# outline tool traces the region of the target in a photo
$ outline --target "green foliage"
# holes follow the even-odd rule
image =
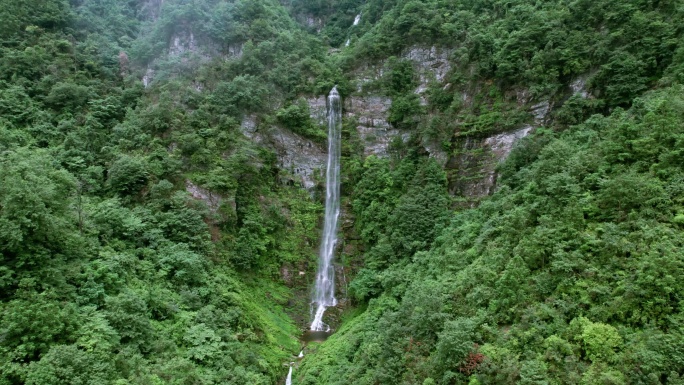
[[[630,104],[632,99],[653,85],[671,63],[680,32],[675,21],[682,13],[671,3],[655,5],[641,1],[615,2],[611,0],[577,2],[570,4],[558,1],[533,3],[521,2],[468,0],[455,3],[447,1],[419,1],[411,0],[393,1],[373,0],[364,7],[364,17],[374,20],[381,19],[353,47],[355,60],[382,59],[399,54],[407,48],[417,45],[439,45],[458,48],[459,66],[475,80],[492,79],[506,87],[520,85],[528,88],[534,96],[550,95],[560,90],[569,78],[591,74],[589,84],[594,94],[609,107]]]
[[[148,177],[145,164],[142,159],[137,157],[123,156],[113,162],[108,171],[109,177],[109,183],[113,190],[123,195],[132,195],[138,192],[147,183]]]
[[[432,241],[439,232],[448,214],[449,200],[445,192],[446,180],[440,167],[434,162],[426,162],[425,166],[418,171],[411,181],[411,185],[398,201],[394,210],[388,219],[388,231],[390,242],[399,255],[409,256],[420,250],[427,249]]]
[[[431,245],[405,251],[409,259],[397,258],[397,248],[382,233],[397,231],[398,217],[369,208],[389,189],[401,195],[398,179],[387,180],[392,168],[375,161],[371,180],[358,179],[357,225],[369,226],[368,238],[374,245],[366,254],[366,266],[350,285],[359,301],[368,301],[368,309],[336,334],[337,339],[307,358],[301,376],[307,380],[312,372],[323,378],[344,372],[339,382],[386,383],[408,378],[409,382],[527,384],[562,383],[604,384],[659,383],[665,378],[679,379],[671,370],[681,363],[681,299],[684,288],[675,278],[682,270],[681,227],[676,220],[682,201],[682,166],[671,160],[679,158],[678,141],[684,117],[681,86],[677,85],[636,99],[628,112],[617,108],[610,116],[594,116],[558,135],[544,130],[515,150],[500,174],[499,191],[477,208],[458,212]],[[406,194],[389,202],[397,208],[406,204],[413,187],[406,188]],[[372,219],[393,218],[380,225],[365,218],[375,212]],[[414,229],[398,238],[403,241],[420,232]],[[411,212],[412,224],[420,224],[420,215]],[[392,304],[380,302],[388,297],[397,301]]]
[[[279,122],[285,127],[294,132],[307,137],[320,141],[327,139],[326,133],[321,129],[317,125],[310,117],[310,109],[308,103],[303,99],[299,99],[297,102],[284,107],[277,111],[276,116]]]
[[[615,355],[614,349],[621,345],[622,340],[617,331],[613,326],[600,323],[590,323],[583,328],[581,337],[584,344],[587,356],[591,361],[604,360],[610,361]]]
[[[29,31],[29,27],[34,26],[47,29],[57,29],[64,26],[70,18],[68,2],[60,0],[38,1],[15,2],[8,0],[0,4],[1,11],[0,16],[5,22],[0,30],[0,35],[3,39],[15,37],[24,31]]]
[[[69,217],[71,198],[76,183],[73,176],[54,165],[54,161],[46,151],[33,151],[22,148],[15,151],[7,151],[0,155],[0,226],[0,242],[5,272],[2,284],[6,289],[17,284],[14,267],[39,265],[49,261],[51,252],[62,253],[79,252],[75,250],[76,242],[69,230],[74,229],[74,221]]]
[[[349,36],[347,31],[353,23],[357,14],[359,13],[359,9],[363,2],[359,0],[344,0],[340,1],[324,0],[293,0],[290,4],[293,13],[300,19],[312,18],[315,20],[320,20],[322,28],[319,33],[324,36],[328,43],[334,47],[341,46]],[[317,29],[318,25],[307,25],[312,30]]]
[[[326,134],[311,119],[305,97],[327,93],[335,83],[345,98],[357,92],[358,69],[382,60],[383,76],[368,87],[392,99],[388,120],[394,127],[411,130],[409,141],[396,140],[388,158],[359,158],[353,119],[344,123],[345,188],[360,239],[350,239],[344,248],[361,250],[347,269],[360,270],[348,288],[356,309],[327,343],[316,346],[296,372],[300,383],[351,384],[510,384],[514,383],[639,384],[682,382],[682,237],[684,209],[682,63],[682,10],[674,2],[614,1],[545,2],[408,0],[291,1],[286,6],[274,0],[126,2],[112,0],[47,1],[0,1],[0,254],[0,384],[271,384],[283,380],[283,366],[299,348],[294,323],[283,311],[294,295],[281,281],[280,270],[313,270],[321,205],[292,182],[266,141],[252,140],[242,133],[253,129],[259,139],[273,124],[321,142]],[[461,138],[482,138],[530,123],[529,105],[549,98],[556,132],[542,128],[515,150],[499,171],[498,192],[474,209],[452,212],[445,174],[419,141],[433,139],[454,156]],[[451,68],[443,83],[427,79],[406,56],[407,48],[447,47]],[[155,80],[145,90],[138,80],[149,67]],[[579,79],[588,92],[570,96],[570,83]],[[427,84],[426,106],[415,92],[420,81]],[[329,51],[350,38],[352,46]],[[307,31],[296,24],[314,18]],[[358,13],[362,24],[351,26]]]
[[[316,39],[299,30],[280,5],[270,1],[230,4],[166,2],[160,11],[150,2],[85,1],[3,3],[0,50],[0,325],[0,384],[181,384],[272,384],[282,375],[280,365],[297,347],[296,330],[282,307],[293,294],[274,278],[283,264],[298,264],[313,256],[320,205],[298,188],[281,185],[273,153],[248,142],[239,130],[244,113],[263,113],[284,95],[294,101],[298,92],[311,89],[313,74],[321,71],[322,49]],[[159,64],[153,90],[146,90],[130,76],[137,75],[136,63],[152,61],[187,21],[195,23],[197,39],[222,38],[226,52],[244,42],[244,60],[216,61],[213,66],[192,67],[192,56]],[[185,190],[190,180],[219,196],[219,204],[192,199]],[[243,243],[254,253],[250,271],[237,272],[236,245]],[[187,78],[188,69],[198,70],[206,88],[201,94]],[[244,280],[260,282],[250,286]]]
[[[397,97],[392,100],[392,104],[389,110],[388,122],[394,126],[401,129],[412,129],[416,127],[419,121],[418,119],[421,115],[422,109],[420,105],[419,97],[415,94],[412,93],[407,95]]]
[[[446,322],[442,331],[439,335],[435,348],[436,350],[434,358],[436,362],[435,366],[440,369],[440,373],[450,377],[454,376],[456,373],[450,372],[464,365],[468,356],[474,349],[475,341],[477,340],[476,331],[477,323],[471,319],[461,318]]]
[[[27,298],[13,300],[3,306],[2,327],[4,337],[2,351],[5,362],[25,362],[36,359],[48,352],[51,344],[71,341],[74,330],[77,326],[77,320],[75,316],[75,310],[72,305],[62,308],[59,303],[45,295],[35,294]]]
[[[26,385],[53,384],[78,384],[91,385],[107,383],[111,381],[114,377],[114,363],[105,357],[95,354],[80,350],[75,345],[58,345],[51,348],[49,352],[43,356],[40,361],[31,363],[28,369],[28,374],[26,380]]]

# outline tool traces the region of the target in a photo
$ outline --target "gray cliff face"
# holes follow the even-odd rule
[[[316,97],[312,97],[305,99],[309,106],[311,119],[316,123],[320,125],[325,125],[327,121],[327,107],[326,100],[325,96],[320,96]]]
[[[364,145],[364,155],[387,156],[390,143],[398,137],[405,141],[411,133],[393,128],[388,122],[389,109],[392,102],[390,98],[380,95],[364,92],[364,85],[379,80],[383,75],[384,62],[376,65],[368,65],[357,70],[356,81],[359,86],[356,93],[349,98],[346,108],[348,117],[356,117],[358,121],[357,129]],[[422,47],[416,46],[407,50],[401,57],[412,62],[418,76],[419,83],[414,92],[420,96],[421,104],[426,105],[427,101],[424,94],[431,82],[443,83],[448,73],[452,67],[448,59],[453,51],[435,47]],[[434,143],[424,142],[425,149],[442,164],[446,163],[447,155]]]
[[[326,152],[317,144],[309,140],[282,128],[278,127],[273,127],[269,136],[277,152],[279,161],[279,167],[290,172],[293,175],[300,179],[303,187],[309,190],[313,189],[316,184],[316,179],[320,177],[324,172],[327,158]]]
[[[433,77],[439,82],[443,82],[447,74],[451,69],[449,58],[452,52],[451,50],[434,47],[412,47],[405,53],[404,57],[412,61],[415,65],[421,80],[421,82],[428,82]]]
[[[451,151],[446,153],[440,144],[424,141],[424,147],[447,171],[450,194],[463,197],[466,206],[472,206],[496,190],[496,167],[506,159],[518,141],[530,134],[538,127],[548,124],[554,105],[550,100],[536,101],[532,99],[528,90],[520,89],[511,92],[507,97],[530,114],[530,124],[522,125],[511,131],[476,137],[453,137]],[[358,136],[362,143],[364,156],[388,156],[391,143],[398,138],[405,141],[411,133],[396,128],[387,122],[392,100],[376,91],[369,90],[364,86],[379,80],[383,74],[383,63],[373,65],[367,64],[355,72],[358,89],[344,100],[344,117],[355,122]],[[270,143],[276,150],[281,166],[299,179],[302,185],[308,189],[314,188],[318,174],[325,168],[325,149],[309,140],[278,127],[269,128],[268,134],[256,133],[256,124],[247,117],[243,123],[244,134],[262,143]],[[445,87],[452,87],[445,82],[452,67],[451,58],[453,51],[431,47],[412,47],[401,56],[412,61],[419,77],[419,84],[415,91],[422,98],[429,84],[438,83]],[[322,96],[306,98],[309,105],[311,118],[319,124],[325,124],[326,114],[326,99]],[[591,97],[586,90],[587,76],[572,81],[570,93],[584,97]],[[464,105],[471,104],[481,85],[474,84],[461,91]]]
[[[591,74],[587,74],[574,79],[570,84],[570,88],[572,92],[572,95],[579,95],[582,99],[592,98],[592,95],[588,92],[587,88],[587,83]]]
[[[518,91],[518,103],[521,109],[530,106],[526,109],[532,118],[532,124],[522,126],[515,130],[486,136],[464,137],[455,137],[452,141],[453,150],[445,164],[450,194],[464,198],[463,206],[470,207],[475,205],[483,198],[495,192],[497,175],[496,170],[497,166],[507,158],[518,141],[532,133],[536,128],[541,127],[549,123],[550,115],[553,105],[550,101],[544,101],[531,104],[525,95],[526,90]]]
[[[181,29],[172,36],[169,46],[169,56],[180,56],[186,53],[193,53],[197,52],[198,48],[197,42],[194,34],[191,29]]]
[[[145,0],[140,3],[140,13],[150,20],[157,20],[161,14],[161,9],[165,0]]]
[[[364,156],[375,155],[381,157],[387,156],[390,143],[394,138],[408,134],[394,128],[387,122],[388,118],[388,111],[391,105],[391,98],[380,96],[352,96],[346,102],[346,112],[345,116],[348,118],[356,118],[357,122],[356,128],[364,148]]]
[[[526,126],[521,129],[484,138],[477,138],[467,137],[458,141],[459,147],[453,154],[445,166],[447,172],[449,184],[449,191],[452,195],[465,197],[467,201],[466,206],[472,206],[480,199],[493,193],[496,186],[496,167],[508,157],[516,142],[530,134],[533,130],[533,126]]]
[[[520,107],[530,106],[528,110],[534,121],[534,125],[525,125],[513,131],[495,134],[483,137],[472,137],[454,138],[454,150],[450,153],[445,152],[440,144],[424,141],[423,146],[446,170],[449,180],[450,193],[462,196],[472,205],[494,191],[496,183],[496,166],[506,159],[517,141],[531,133],[534,128],[546,124],[552,105],[548,100],[533,104],[527,90],[520,90],[511,97],[517,101]],[[364,150],[364,156],[374,155],[381,157],[388,156],[390,144],[398,137],[405,141],[411,133],[396,128],[387,122],[392,99],[377,92],[367,91],[366,86],[380,79],[383,74],[384,63],[364,65],[355,71],[355,80],[358,87],[356,91],[345,99],[345,119],[356,121],[356,128]],[[412,47],[404,52],[402,57],[412,62],[419,77],[419,84],[414,92],[420,96],[422,104],[427,104],[424,94],[430,83],[438,83],[446,87],[452,86],[445,83],[452,66],[450,61],[453,51],[434,47]],[[325,122],[326,106],[324,97],[307,98],[313,120],[320,123]],[[473,101],[473,96],[479,92],[478,85],[472,85],[473,89],[463,90],[463,105],[470,105]]]
[[[221,206],[225,199],[221,196],[195,184],[190,180],[186,178],[186,191],[195,199],[203,201],[209,209],[212,214],[216,214]]]
[[[375,155],[381,157],[387,156],[390,142],[396,137],[407,135],[399,130],[394,128],[387,122],[388,118],[388,111],[391,105],[391,99],[384,96],[371,95],[363,96],[356,94],[348,97],[344,101],[344,115],[346,119],[356,119],[357,123],[356,128],[364,148],[364,156]],[[305,100],[309,105],[311,118],[316,122],[320,124],[325,124],[326,114],[326,109],[325,98],[321,97],[312,97]]]
[[[278,160],[278,166],[292,175],[295,183],[299,183],[304,188],[311,190],[316,186],[316,182],[324,172],[327,156],[323,148],[318,144],[297,134],[277,126],[263,127],[259,126],[257,118],[251,114],[243,118],[241,129],[245,136],[258,144],[272,149],[276,152]]]

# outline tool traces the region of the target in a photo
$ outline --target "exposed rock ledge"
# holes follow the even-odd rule
[[[204,202],[212,213],[216,213],[220,207],[223,200],[221,196],[210,191],[195,184],[187,178],[185,182],[186,186],[186,191],[191,194],[194,199],[200,200]]]
[[[485,138],[466,138],[461,141],[461,149],[451,157],[445,167],[449,178],[449,190],[451,194],[466,197],[471,204],[492,193],[496,184],[496,167],[508,157],[516,142],[530,134],[533,130],[533,126],[526,126],[518,130]]]
[[[296,177],[303,187],[310,190],[315,187],[317,173],[325,169],[327,157],[326,153],[320,145],[312,141],[290,131],[277,126],[269,127],[259,127],[255,116],[249,115],[244,117],[241,126],[243,134],[260,145],[264,145],[274,149],[277,154],[278,161],[278,165],[281,169],[286,170]]]

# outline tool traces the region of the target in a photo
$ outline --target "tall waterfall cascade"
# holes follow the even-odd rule
[[[311,306],[313,319],[310,329],[314,331],[330,331],[330,327],[322,321],[326,308],[338,305],[334,295],[335,289],[333,260],[337,238],[338,222],[340,211],[340,168],[341,138],[341,114],[342,110],[341,99],[336,86],[330,91],[327,100],[328,150],[326,177],[325,217],[322,241],[320,248],[318,269]]]

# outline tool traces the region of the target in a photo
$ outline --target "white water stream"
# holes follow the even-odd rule
[[[319,264],[311,307],[313,316],[313,320],[310,329],[314,331],[329,331],[330,327],[322,321],[326,308],[337,305],[337,301],[334,295],[335,288],[333,259],[337,240],[338,220],[340,212],[340,184],[341,120],[341,99],[336,86],[330,92],[327,101],[328,147],[328,153],[326,177],[326,190],[325,217],[322,242],[320,247]]]
[[[286,385],[292,385],[292,374],[293,368],[291,364],[289,370],[286,380]]]

